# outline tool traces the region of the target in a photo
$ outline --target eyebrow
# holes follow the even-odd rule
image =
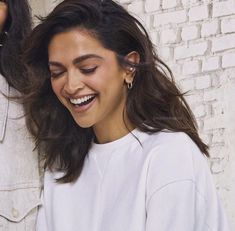
[[[85,55],[78,57],[73,60],[73,64],[77,64],[82,62],[88,59],[93,58],[103,59],[102,57],[94,54],[89,54]],[[56,66],[59,67],[64,66],[60,63],[55,61],[49,61],[48,65]]]

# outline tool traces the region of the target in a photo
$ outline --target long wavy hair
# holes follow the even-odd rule
[[[99,40],[104,47],[116,53],[117,59],[121,66],[130,66],[135,67],[136,71],[133,88],[129,90],[126,103],[125,112],[132,124],[140,130],[145,132],[152,133],[167,130],[177,132],[181,131],[187,133],[206,156],[209,156],[206,146],[199,137],[194,117],[182,94],[178,89],[173,79],[172,74],[167,65],[162,62],[157,55],[146,31],[139,21],[128,13],[123,7],[111,0],[66,0],[59,4],[46,18],[41,18],[41,22],[33,31],[26,44],[24,58],[28,71],[29,76],[27,88],[28,88],[26,100],[28,119],[28,126],[36,140],[36,144],[43,155],[45,162],[45,168],[53,170],[56,165],[56,169],[65,172],[64,176],[57,181],[62,182],[71,182],[76,180],[79,176],[82,170],[85,158],[89,150],[90,145],[95,135],[92,128],[81,128],[72,118],[69,112],[59,101],[52,90],[48,65],[48,46],[52,38],[57,34],[77,28],[81,28],[91,32],[92,36]],[[132,51],[138,52],[140,56],[140,63],[129,63],[124,57]]]
[[[20,91],[24,88],[24,66],[22,63],[22,41],[24,40],[31,30],[31,11],[27,0],[5,0],[8,7],[8,14],[7,19],[2,31],[2,46],[0,49],[0,72],[5,78],[9,84],[11,86]]]

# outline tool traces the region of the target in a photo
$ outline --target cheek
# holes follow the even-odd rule
[[[1,6],[1,2],[0,5],[0,26],[3,27],[5,22],[7,18],[7,7],[5,6]]]
[[[51,80],[51,84],[53,92],[55,93],[58,98],[60,98],[60,94],[62,87],[62,86],[59,80]]]
[[[106,67],[101,71],[100,72],[98,76],[90,81],[89,81],[88,85],[92,86],[99,91],[101,91],[100,93],[110,92],[115,91],[123,86],[124,82],[123,77],[123,73],[117,70],[113,70],[113,72],[111,67],[111,69]]]

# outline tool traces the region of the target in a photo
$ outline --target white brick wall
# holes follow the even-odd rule
[[[213,38],[212,41],[212,52],[216,52],[225,50],[234,48],[235,46],[235,33],[227,35],[225,35],[217,38]]]
[[[211,158],[209,164],[214,177],[217,188],[227,212],[231,226],[231,230],[235,230],[235,154],[235,124],[234,120],[235,116],[235,9],[235,0],[138,0],[119,0],[128,10],[142,19],[150,32],[153,43],[157,45],[159,54],[167,63],[172,69],[179,84],[180,88],[184,91],[190,90],[186,98],[192,108],[198,122],[201,136],[210,147]],[[42,0],[40,4],[37,0],[31,0],[36,12],[43,12],[52,6],[52,0]]]
[[[216,35],[218,32],[219,25],[218,20],[211,20],[213,21],[206,22],[202,22],[201,35],[202,37],[206,37]]]
[[[225,19],[221,21],[221,27],[222,33],[228,33],[235,32],[235,19],[233,18],[229,18],[231,19]]]
[[[225,16],[234,14],[235,10],[235,1],[233,0],[226,0],[228,1],[218,2],[214,2],[213,5],[213,18],[214,18],[221,16]]]
[[[235,67],[235,52],[231,53],[228,53],[223,55],[222,58],[222,67],[225,68],[231,67]]]
[[[155,15],[155,19],[154,23],[155,27],[159,27],[158,26],[167,24],[172,23],[181,23],[186,22],[187,18],[187,12],[184,10],[178,10],[180,11],[175,11],[164,13],[160,13]]]
[[[212,71],[218,69],[219,69],[220,65],[220,56],[216,56],[214,57],[210,57],[206,59],[203,60],[203,62],[202,71],[206,72],[207,71]]]
[[[209,15],[208,12],[209,14],[208,10],[208,6],[206,5],[201,5],[199,6],[190,8],[189,11],[188,16],[189,14],[189,21],[197,21],[205,19],[207,19]]]
[[[162,4],[162,8],[164,9],[177,7],[176,6],[178,5],[178,1],[176,0],[163,0]]]
[[[165,44],[170,43],[176,43],[178,39],[179,35],[178,37],[178,31],[175,29],[165,29],[167,30],[162,30],[161,35],[161,42]]]
[[[175,58],[176,60],[181,59],[187,58],[191,57],[200,56],[204,55],[208,47],[208,43],[207,41],[203,41],[203,42],[194,43],[190,45],[181,45],[176,47],[175,50]]]
[[[187,26],[182,28],[181,37],[183,41],[187,41],[197,39],[199,36],[199,27],[194,25],[190,26]]]

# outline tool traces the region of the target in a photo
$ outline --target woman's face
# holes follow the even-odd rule
[[[126,99],[127,88],[125,82],[128,72],[118,64],[115,53],[103,47],[102,44],[85,30],[73,29],[73,30],[55,35],[50,42],[48,47],[49,67],[51,74],[51,83],[54,92],[63,105],[67,108],[78,125],[85,128],[98,126],[101,127],[107,123],[119,123],[123,112]]]
[[[2,1],[0,0],[0,32],[1,32],[3,28],[7,18],[8,13],[8,9],[7,5],[5,1]]]

